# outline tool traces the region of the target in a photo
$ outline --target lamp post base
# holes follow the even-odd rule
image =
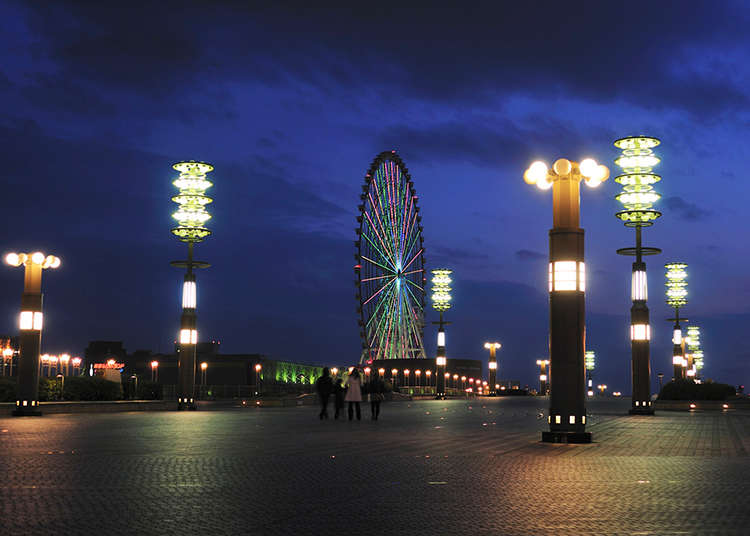
[[[542,432],[542,442],[555,443],[571,443],[575,444],[590,443],[592,442],[592,434],[589,432],[556,432],[548,431],[546,432]]]
[[[655,415],[655,410],[652,408],[647,408],[631,408],[628,413],[631,415]]]
[[[16,417],[31,416],[42,416],[41,410],[37,407],[18,407],[12,411],[12,416]]]
[[[189,399],[178,399],[178,403],[177,410],[180,411],[186,410],[193,411],[197,410],[197,406],[194,399]]]

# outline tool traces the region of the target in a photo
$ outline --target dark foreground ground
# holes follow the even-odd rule
[[[372,422],[365,410],[362,422],[318,421],[313,407],[225,409],[221,411],[63,415],[18,419],[0,418],[0,535],[70,534],[81,535],[159,534],[172,535],[276,534],[283,535],[455,534],[646,535],[750,535],[750,412],[661,412],[655,417],[627,417],[628,400],[594,401],[588,406],[595,444],[574,446],[541,444],[538,440],[546,422],[546,400],[508,398],[484,401],[431,401],[385,404],[380,421]]]

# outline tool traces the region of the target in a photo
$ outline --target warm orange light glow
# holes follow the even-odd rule
[[[394,367],[391,371],[392,375],[394,375],[394,376],[398,374],[398,370],[395,368]]]
[[[425,372],[425,373],[427,377],[431,376],[432,372],[433,371],[428,370],[426,371]]]
[[[206,370],[208,365],[207,364],[206,362],[202,362],[200,366],[202,368],[200,369],[204,371]]]
[[[450,377],[450,373],[446,372],[444,375],[444,376],[446,379]]]
[[[255,367],[255,371],[258,372],[260,371],[262,367],[261,364],[256,364]],[[338,369],[335,370],[338,371]]]
[[[114,366],[116,362],[114,359],[110,359],[105,363],[109,366]]]
[[[159,366],[159,362],[155,360],[153,361],[151,361],[150,365],[152,369],[155,369]],[[74,361],[75,363],[75,360]]]

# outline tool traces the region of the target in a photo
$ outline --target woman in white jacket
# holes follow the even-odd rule
[[[348,402],[348,414],[350,422],[353,418],[354,410],[356,406],[356,412],[357,420],[361,420],[361,414],[360,403],[362,400],[361,377],[358,369],[354,367],[347,380],[347,392],[344,400]]]

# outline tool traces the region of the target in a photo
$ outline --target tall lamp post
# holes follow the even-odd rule
[[[615,160],[615,164],[622,168],[623,172],[614,179],[623,186],[623,191],[616,196],[616,200],[624,205],[624,210],[617,212],[616,217],[622,221],[625,226],[635,228],[636,246],[616,250],[619,255],[635,256],[635,261],[632,265],[631,296],[632,301],[630,329],[632,393],[630,414],[649,415],[654,414],[651,398],[650,340],[650,321],[649,317],[646,267],[643,256],[661,253],[661,249],[642,246],[642,228],[651,226],[661,213],[653,209],[653,205],[662,196],[653,190],[653,184],[662,179],[659,175],[652,173],[652,169],[661,161],[654,155],[652,149],[660,144],[660,140],[652,137],[638,136],[619,139],[614,142],[615,146],[622,150],[622,155]]]
[[[681,318],[679,308],[687,304],[687,279],[686,263],[673,262],[665,264],[666,271],[666,288],[667,304],[675,309],[675,317],[666,320],[675,322],[673,329],[673,381],[684,379],[686,375],[686,362],[684,354],[684,342],[681,329],[680,320],[684,322],[688,322],[688,318]]]
[[[584,357],[586,373],[587,383],[587,393],[588,397],[593,396],[593,372],[595,368],[595,364],[596,358],[594,350],[587,350]]]
[[[549,380],[549,375],[547,369],[549,364],[549,360],[537,360],[536,363],[540,368],[539,380],[540,382],[540,393],[542,396],[546,396],[549,390],[548,386]]]
[[[583,179],[589,187],[596,187],[609,177],[609,169],[591,159],[584,159],[579,163],[559,158],[550,170],[544,162],[535,162],[524,172],[524,180],[530,184],[535,184],[542,190],[553,189],[553,227],[550,231],[549,260],[550,330],[549,338],[551,367],[555,369],[554,382],[551,382],[550,407],[548,419],[550,430],[542,433],[542,442],[586,443],[591,441],[591,433],[585,431],[586,418],[584,361],[585,341],[585,287],[584,230],[579,227],[580,199],[580,183]]]
[[[21,302],[21,310],[19,318],[20,340],[18,367],[18,396],[13,416],[40,416],[41,412],[39,408],[38,391],[40,360],[41,336],[43,324],[43,314],[42,310],[43,296],[41,289],[42,270],[49,268],[56,269],[62,264],[59,258],[51,255],[46,256],[40,252],[28,253],[8,253],[5,258],[6,263],[12,266],[24,266],[24,289]]]
[[[178,410],[197,410],[195,401],[196,350],[198,339],[196,324],[197,290],[194,269],[209,268],[209,263],[193,260],[194,244],[202,241],[212,233],[204,225],[211,217],[205,207],[213,200],[204,194],[213,184],[206,178],[206,174],[214,169],[209,163],[190,161],[176,163],[172,167],[181,174],[173,183],[181,192],[171,199],[180,206],[172,216],[180,224],[171,231],[178,239],[188,244],[188,253],[187,260],[170,262],[172,266],[186,269],[183,286],[182,303],[182,311],[178,351],[178,380],[177,384]]]
[[[254,366],[255,374],[255,394],[258,395],[260,394],[260,383],[259,385],[260,377],[260,373],[262,369],[262,365],[259,363]],[[338,374],[338,368],[334,367],[335,371],[334,376]]]
[[[489,350],[489,359],[488,363],[489,375],[489,395],[496,396],[496,390],[495,386],[497,383],[497,369],[496,350],[502,347],[500,342],[484,342],[484,348]]]
[[[436,398],[444,398],[446,393],[446,379],[445,375],[447,366],[445,334],[444,326],[451,323],[443,320],[443,313],[451,307],[450,285],[452,281],[451,276],[452,270],[444,269],[432,270],[432,283],[433,287],[432,300],[432,305],[435,310],[439,312],[439,321],[432,323],[439,326],[437,338],[436,367]]]

